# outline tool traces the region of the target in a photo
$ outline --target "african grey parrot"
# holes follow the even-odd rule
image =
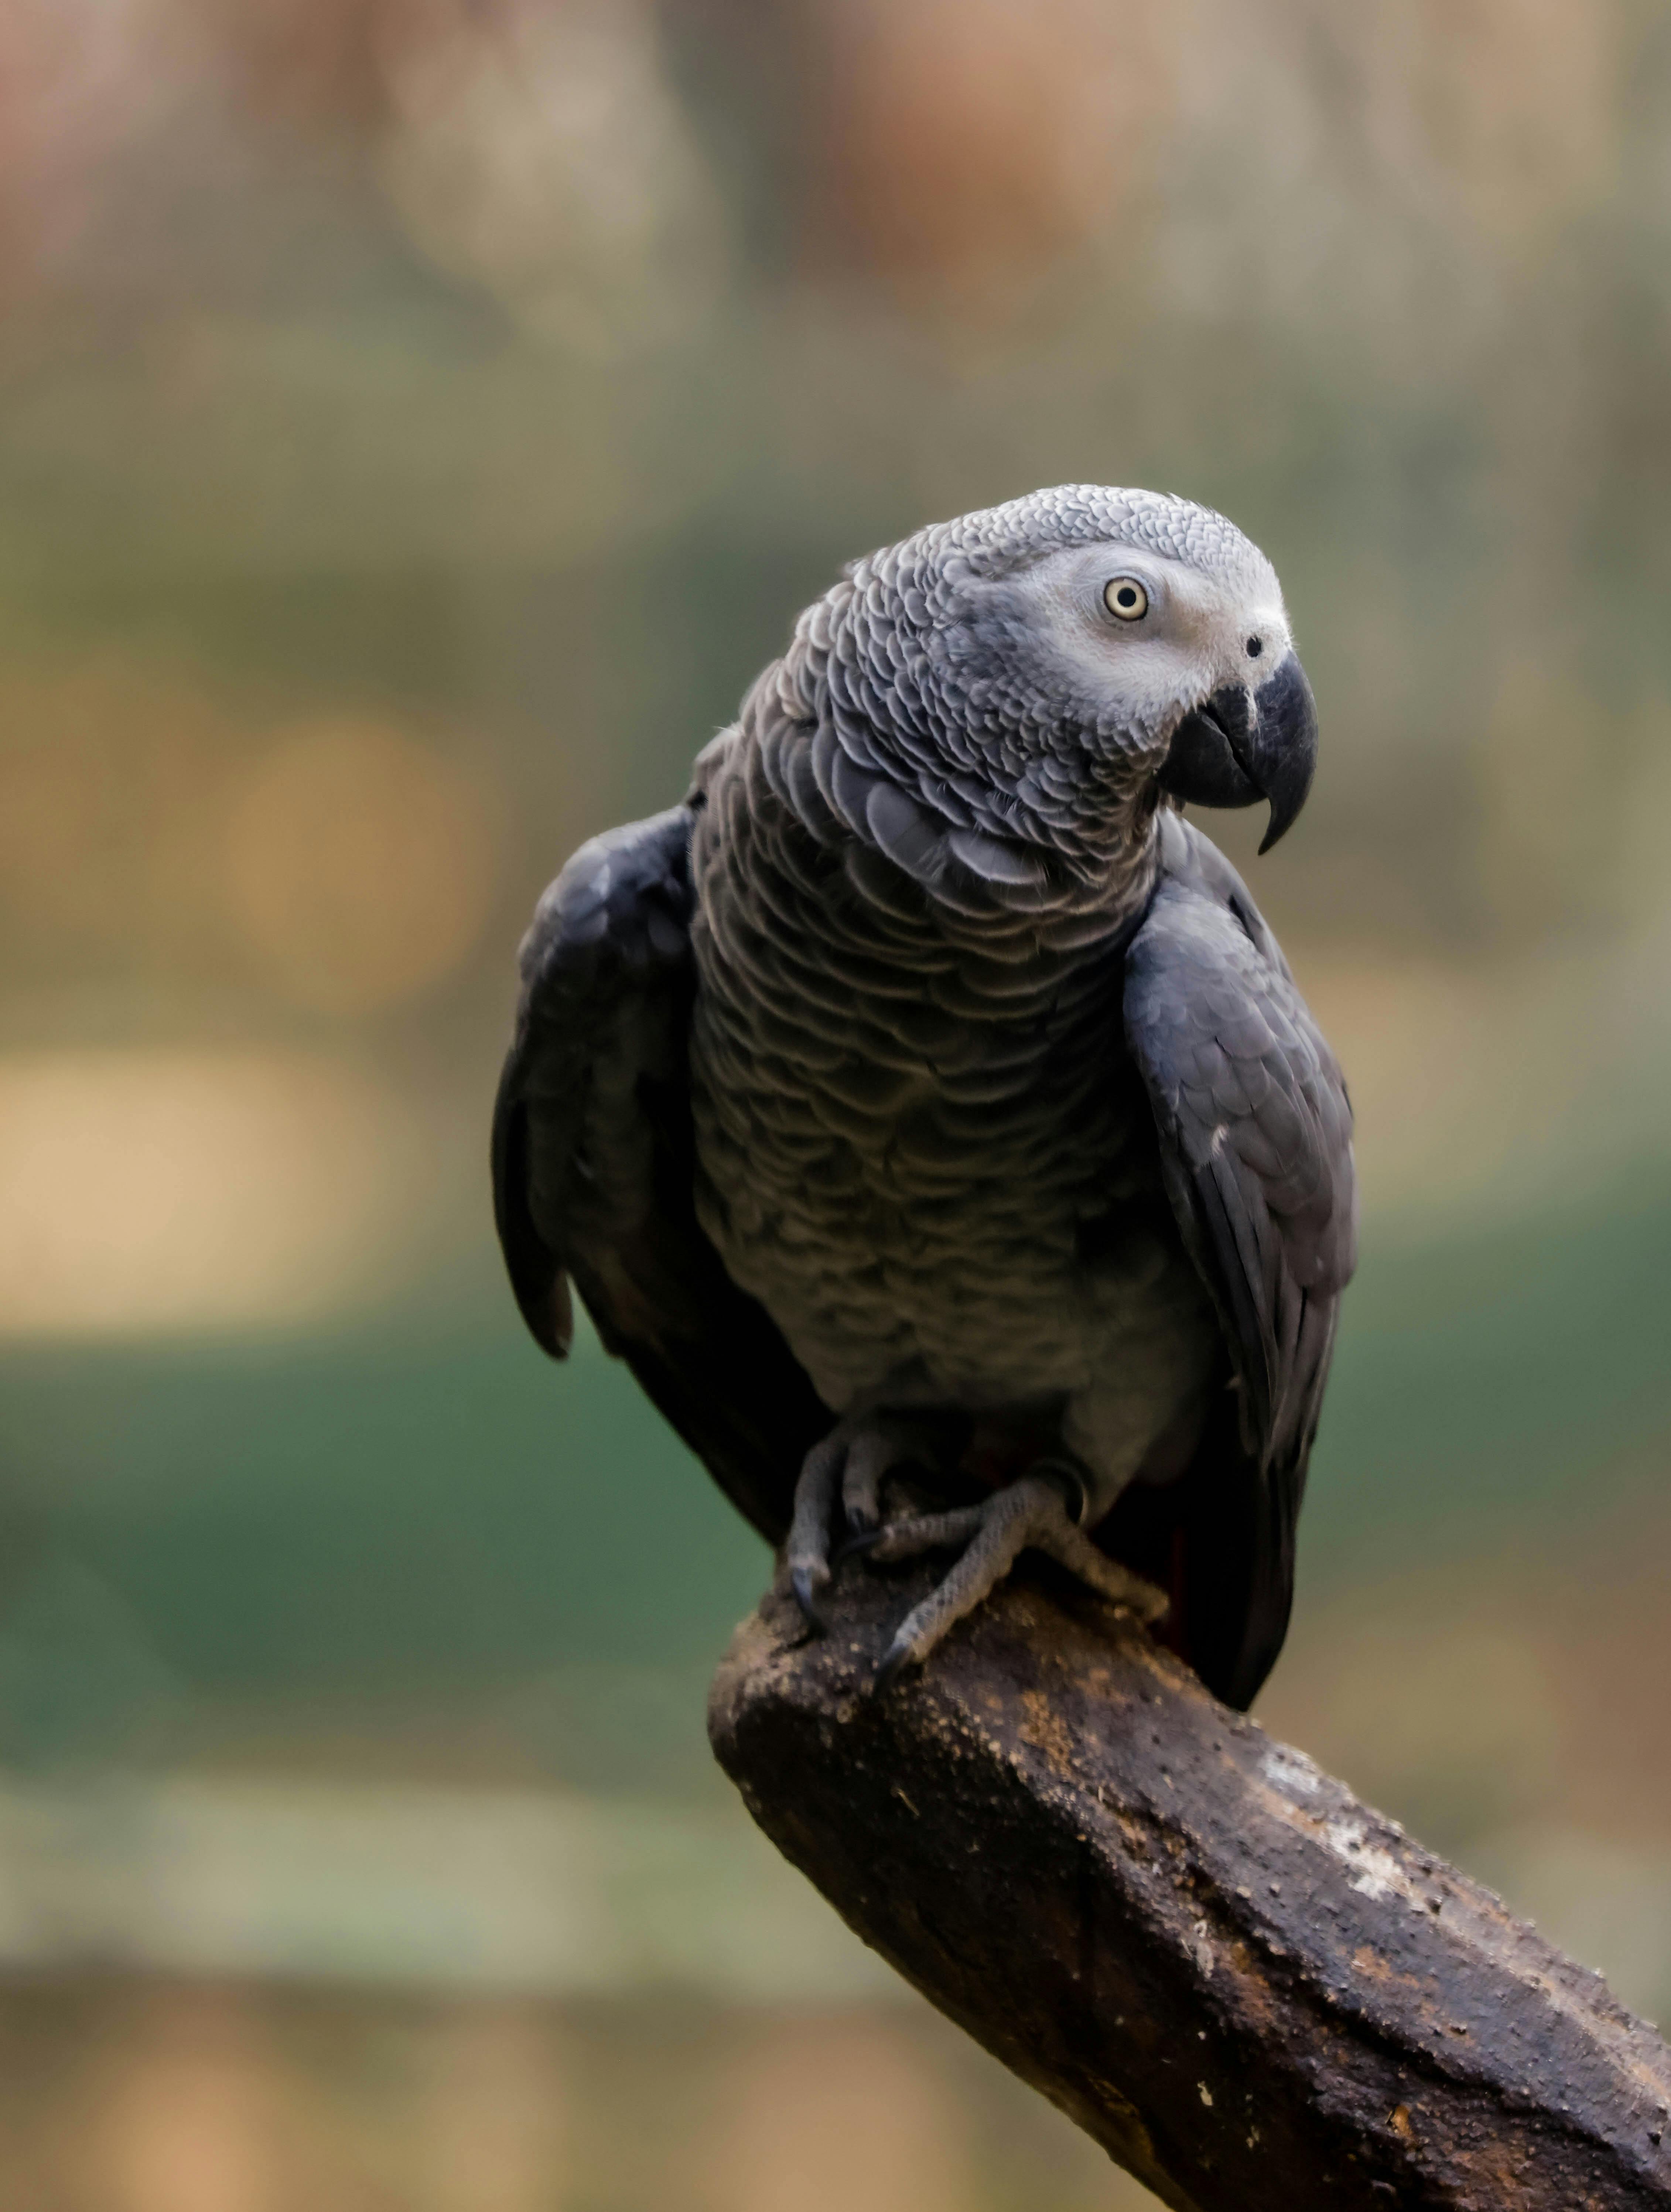
[[[936,525],[849,566],[748,692],[738,720],[702,752],[683,805],[585,845],[544,896],[521,951],[522,998],[494,1124],[497,1228],[522,1314],[548,1352],[568,1349],[572,1278],[601,1334],[744,1515],[785,1553],[786,1574],[815,1625],[840,1517],[872,1561],[960,1550],[944,1581],[899,1626],[883,1674],[920,1658],[1033,1547],[1164,1631],[1222,1699],[1245,1708],[1275,1661],[1290,1614],[1297,1517],[1356,1232],[1350,1108],[1340,1071],[1240,877],[1181,808],[1271,802],[1266,849],[1298,814],[1316,764],[1316,716],[1272,565],[1226,519],[1176,496],[1072,485]],[[910,1462],[939,1508],[883,1518]]]

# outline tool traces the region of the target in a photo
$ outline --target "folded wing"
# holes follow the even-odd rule
[[[1182,1607],[1186,1653],[1215,1692],[1238,1707],[1249,1703],[1280,1650],[1291,1603],[1296,1525],[1334,1341],[1338,1301],[1355,1264],[1356,1206],[1350,1105],[1340,1067],[1307,1010],[1280,951],[1233,868],[1207,840],[1171,815],[1162,821],[1163,867],[1154,901],[1127,953],[1124,1010],[1127,1042],[1142,1073],[1156,1120],[1168,1196],[1187,1247],[1212,1297],[1226,1344],[1232,1389],[1212,1410],[1194,1463],[1170,1504],[1176,1522],[1170,1569]],[[1134,1500],[1133,1513],[1164,1510]]]
[[[543,897],[520,953],[522,989],[513,1042],[501,1082],[494,1121],[492,1162],[496,1224],[514,1291],[532,1334],[554,1358],[566,1355],[572,1334],[569,1282],[578,1289],[608,1349],[626,1360],[643,1388],[744,1516],[773,1543],[787,1528],[795,1470],[830,1418],[768,1314],[733,1283],[696,1220],[686,1039],[693,988],[689,860],[692,809],[685,805],[596,838],[575,854]]]

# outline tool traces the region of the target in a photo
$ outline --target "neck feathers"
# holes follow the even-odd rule
[[[788,653],[764,673],[745,705],[744,717],[778,761],[774,781],[816,835],[842,830],[944,905],[973,918],[998,911],[1105,933],[1146,903],[1156,867],[1155,789],[1121,748],[1036,711],[933,650],[930,628],[945,582],[881,573],[881,561],[865,562],[803,616]]]

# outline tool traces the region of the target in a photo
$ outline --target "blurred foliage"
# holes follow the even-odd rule
[[[0,2208],[21,2212],[50,2203],[72,2212],[366,2212],[395,2206],[446,2212],[842,2212],[857,2202],[877,2212],[1136,2212],[1156,2201],[1114,2170],[1085,2137],[918,2001],[834,2014],[643,2002],[570,2006],[490,1998],[444,2006],[410,1996],[118,1982],[80,1975],[55,1988],[1,1992]]]

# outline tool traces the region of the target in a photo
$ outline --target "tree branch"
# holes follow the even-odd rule
[[[914,1673],[878,1696],[870,1686],[890,1632],[927,1581],[851,1567],[843,1575],[829,1637],[804,1641],[793,1605],[775,1595],[740,1629],[713,1686],[709,1727],[716,1753],[762,1827],[863,1937],[944,2012],[1066,2112],[1176,2212],[1293,2212],[1311,2206],[1565,2212],[1671,2205],[1671,2051],[1486,1890],[1428,1854],[1303,1758],[1215,1703],[1183,1665],[1096,1601],[1041,1577],[1013,1580]]]

